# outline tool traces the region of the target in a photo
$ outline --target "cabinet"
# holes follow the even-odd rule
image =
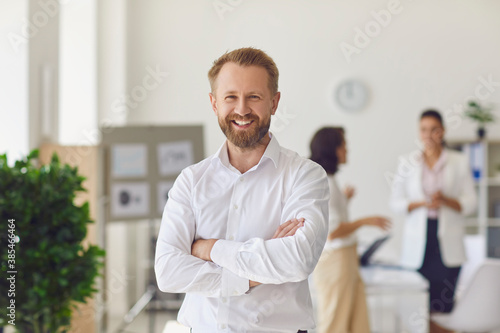
[[[471,164],[471,172],[473,173],[478,199],[478,204],[477,211],[472,215],[467,217],[466,230],[468,234],[477,234],[481,235],[486,239],[486,249],[483,250],[487,257],[500,258],[500,141],[491,141],[485,140],[473,142],[471,141],[456,141],[448,142],[449,147],[463,152],[469,156]]]

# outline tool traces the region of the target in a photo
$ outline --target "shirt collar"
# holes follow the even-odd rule
[[[422,162],[425,167],[432,171],[438,171],[442,169],[445,165],[447,160],[447,150],[443,148],[439,157],[435,164],[434,164],[432,168],[429,168],[424,162],[424,155],[423,157],[424,152],[422,152]]]
[[[433,165],[433,169],[437,171],[438,170],[442,169],[446,163],[447,158],[447,154],[446,149],[442,149],[440,156],[438,159],[438,160],[434,166]]]
[[[270,132],[269,133],[270,138],[271,136],[271,140],[266,148],[266,149],[261,160],[261,161],[265,158],[267,158],[271,160],[274,164],[275,168],[279,167],[278,166],[280,154],[280,146],[275,136]]]
[[[257,165],[253,169],[257,166],[261,164],[264,159],[270,159],[273,163],[276,169],[278,166],[280,151],[280,146],[277,140],[274,135],[272,135],[270,131],[269,135],[271,139],[261,159]],[[223,165],[228,168],[232,167],[229,162],[229,159],[227,149],[227,139],[213,156],[211,162],[214,163],[218,161]]]

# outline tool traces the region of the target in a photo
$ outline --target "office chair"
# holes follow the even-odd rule
[[[472,333],[489,332],[500,327],[500,260],[496,259],[486,259],[479,268],[460,298],[456,301],[452,312],[448,314],[431,314],[431,320],[444,328],[461,332],[468,332]]]

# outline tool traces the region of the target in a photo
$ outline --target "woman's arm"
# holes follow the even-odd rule
[[[366,225],[370,225],[378,227],[386,231],[390,226],[390,221],[383,217],[377,216],[369,217],[357,220],[351,223],[347,222],[341,222],[337,228],[332,232],[328,236],[328,240],[332,240],[336,238],[340,238],[345,237],[349,235],[355,231],[360,227]]]
[[[459,212],[463,211],[461,205],[457,199],[449,197],[444,196],[440,190],[433,195],[432,201],[429,205],[430,208],[438,208],[441,206],[447,206],[452,209],[458,212]]]
[[[410,202],[408,205],[408,212],[412,212],[415,209],[422,207],[428,207],[428,205],[426,201],[419,201],[415,202]]]

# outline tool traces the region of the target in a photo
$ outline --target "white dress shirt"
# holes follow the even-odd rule
[[[169,198],[164,211],[157,244],[155,263],[156,278],[160,289],[165,292],[187,293],[178,316],[179,322],[193,328],[193,332],[293,332],[314,328],[313,312],[307,278],[314,269],[323,249],[327,235],[329,189],[325,171],[318,165],[279,145],[273,136],[258,164],[243,174],[229,164],[226,141],[214,156],[185,169],[177,179],[169,194]],[[201,239],[218,239],[211,252],[212,263],[190,255],[193,240]],[[305,218],[305,225],[297,230],[294,236],[276,239],[271,239],[279,225],[293,218]],[[264,284],[249,289],[249,280],[257,281]]]
[[[329,229],[328,233],[330,233],[337,229],[341,222],[349,222],[348,207],[348,199],[339,187],[334,175],[328,175],[328,179],[330,188],[329,213]],[[325,250],[342,248],[355,244],[357,240],[355,231],[347,236],[326,241]]]

